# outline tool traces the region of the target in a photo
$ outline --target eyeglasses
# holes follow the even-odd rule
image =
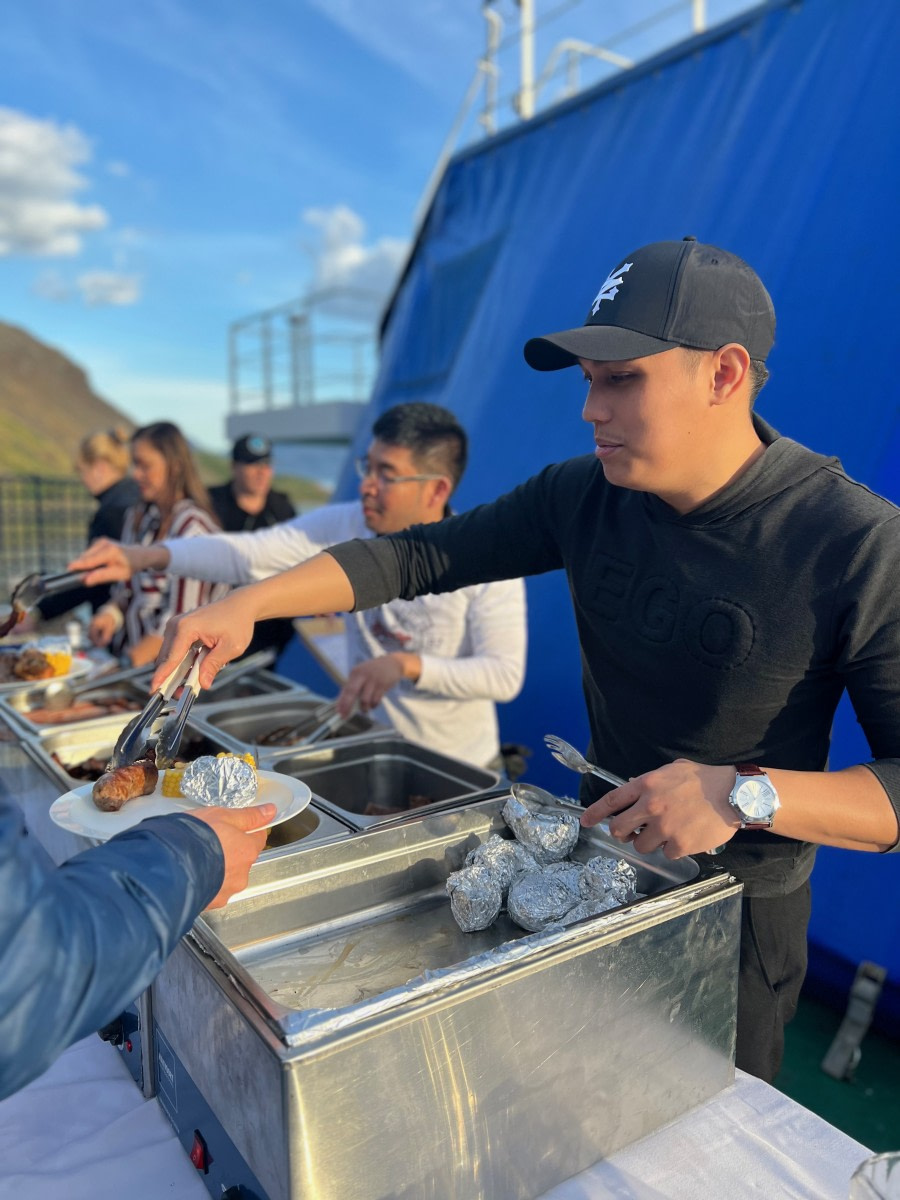
[[[374,478],[381,485],[389,486],[397,483],[427,481],[445,478],[442,474],[427,473],[408,475],[396,475],[391,473],[390,469],[382,465],[373,465],[365,458],[357,458],[354,462],[355,468],[359,478],[363,480],[370,476]]]

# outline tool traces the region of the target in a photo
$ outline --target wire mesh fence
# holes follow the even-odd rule
[[[19,579],[32,572],[51,573],[63,570],[68,562],[86,543],[88,524],[97,503],[78,480],[33,476],[0,476],[0,603]]]

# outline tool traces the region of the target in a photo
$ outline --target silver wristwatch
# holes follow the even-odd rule
[[[736,780],[729,796],[729,803],[738,814],[741,820],[741,829],[772,829],[774,815],[780,805],[777,791],[765,771],[755,764],[742,763],[735,764]]]

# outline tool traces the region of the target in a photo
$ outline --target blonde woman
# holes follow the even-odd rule
[[[120,540],[125,544],[148,546],[159,540],[192,537],[220,530],[187,442],[178,427],[170,422],[160,422],[137,429],[131,437],[132,470],[140,500],[127,512]],[[135,666],[153,662],[161,645],[163,631],[169,618],[225,595],[227,586],[186,578],[177,578],[153,571],[141,571],[128,582],[114,586],[110,600],[96,612],[88,633],[94,645],[111,646],[114,652],[127,657]]]
[[[80,443],[75,467],[85,487],[97,501],[97,507],[89,523],[87,545],[99,538],[121,539],[126,510],[140,501],[140,494],[136,483],[130,476],[130,435],[127,429],[117,428],[88,434]],[[42,619],[56,618],[87,601],[95,612],[111,598],[111,587],[106,586],[73,589],[45,599],[38,605]]]

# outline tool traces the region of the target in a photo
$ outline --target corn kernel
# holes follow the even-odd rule
[[[161,791],[163,796],[171,798],[180,798],[184,795],[181,790],[181,781],[185,770],[185,766],[178,766],[166,770],[163,777]]]

